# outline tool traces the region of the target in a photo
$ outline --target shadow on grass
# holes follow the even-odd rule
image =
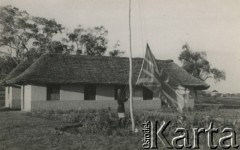
[[[14,108],[0,107],[0,112],[3,111],[20,111],[21,109]]]

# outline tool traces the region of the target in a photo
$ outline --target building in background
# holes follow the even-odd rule
[[[93,56],[85,56],[54,54],[45,54],[33,63],[24,69],[18,72],[17,69],[21,68],[19,65],[12,74],[16,72],[14,76],[9,75],[4,81],[6,88],[6,94],[8,95],[8,99],[6,98],[7,105],[5,106],[10,107],[9,103],[13,102],[13,100],[9,100],[9,97],[18,97],[18,100],[21,99],[21,110],[25,111],[51,109],[52,110],[60,109],[64,110],[75,109],[90,109],[111,108],[115,109],[117,107],[115,99],[117,89],[122,87],[123,91],[122,96],[128,96],[128,87],[129,59],[122,57],[109,57],[103,56],[99,57]],[[197,97],[196,90],[204,90],[210,87],[207,84],[189,74],[171,60],[157,60],[166,62],[168,74],[190,91],[189,99],[185,107],[194,108],[194,101]],[[133,81],[134,89],[133,93],[134,101],[134,109],[159,109],[161,106],[161,100],[157,97],[148,89],[141,86],[137,86],[136,83],[142,63],[142,58],[133,58]],[[13,88],[14,84],[18,86],[18,93],[9,92],[8,87]],[[127,108],[130,105],[126,104]]]

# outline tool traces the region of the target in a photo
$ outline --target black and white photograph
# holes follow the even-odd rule
[[[174,149],[197,149],[201,150],[216,149],[240,149],[240,12],[240,0],[47,0],[0,0],[0,150],[132,150],[155,149],[163,150]]]

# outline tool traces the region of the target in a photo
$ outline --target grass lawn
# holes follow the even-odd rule
[[[70,120],[81,121],[85,124],[84,128],[75,134],[66,133],[60,134],[56,132],[55,127],[59,127],[71,123],[60,119],[54,119],[54,113],[67,113],[65,112],[40,112],[40,116],[37,112],[28,114],[18,111],[11,111],[0,109],[0,150],[67,150],[65,149],[86,150],[138,150],[142,149],[142,142],[143,134],[139,127],[142,126],[143,120],[148,120],[155,119],[159,121],[172,119],[172,123],[177,122],[176,119],[177,114],[167,110],[153,111],[147,111],[135,112],[135,120],[139,130],[139,134],[130,134],[130,127],[124,130],[122,129],[118,129],[114,130],[113,134],[103,134],[104,132],[98,130],[98,126],[96,126],[99,122],[106,123],[107,116],[105,119],[101,119],[101,117],[105,117],[107,113],[96,112],[83,111],[79,113],[78,111],[72,112],[67,112],[70,116]],[[201,127],[205,124],[209,125],[209,121],[213,121],[216,127],[233,127],[237,134],[237,143],[240,144],[240,109],[215,109],[210,109],[186,112],[187,123],[196,127]],[[240,101],[237,99],[227,99],[207,100],[207,99],[201,102],[215,103],[219,102],[227,104],[227,101],[234,105]],[[160,143],[158,149],[168,149],[163,147],[162,143]],[[202,145],[201,149],[207,149],[206,144]],[[94,130],[90,132],[86,131],[85,129]],[[142,118],[144,113],[146,113],[145,118]],[[96,114],[100,113],[100,119]],[[204,120],[205,118],[209,118],[210,115],[210,119]],[[80,132],[84,130],[86,132]]]
[[[68,123],[59,120],[59,121],[54,120],[50,117],[51,118],[44,119],[40,117],[32,117],[31,114],[27,114],[19,111],[0,111],[0,150],[44,150],[61,150],[70,149],[83,150],[87,149],[94,150],[138,150],[142,149],[142,143],[143,133],[140,131],[138,134],[121,134],[121,130],[126,133],[131,129],[116,129],[113,134],[106,135],[101,133],[104,133],[95,129],[93,125],[97,122],[101,122],[101,118],[99,118],[95,113],[92,119],[96,120],[96,122],[91,120],[90,116],[85,116],[85,122],[88,126],[83,128],[84,130],[88,128],[93,129],[95,133],[89,132],[85,132],[81,133],[73,134],[68,133],[60,134],[56,132],[55,127],[59,127],[62,125],[67,125]],[[198,120],[194,121],[195,123],[195,127],[202,127],[201,124],[205,122],[202,122],[202,117],[210,115],[216,118],[228,119],[231,122],[236,119],[240,119],[238,115],[240,111],[235,109],[234,110],[229,109],[225,110],[214,110],[199,112],[187,112],[186,115],[189,124],[193,118]],[[154,114],[150,117],[154,117],[161,122],[162,117],[168,119],[172,116],[176,116],[176,113],[166,112],[147,112],[150,114]],[[233,126],[237,133],[237,143],[240,144],[239,136],[239,123]],[[230,125],[228,123],[224,123],[226,120],[221,123],[217,123],[215,127],[220,126]],[[141,126],[142,120],[136,118],[138,127]],[[162,143],[160,143],[158,149],[168,149],[163,147]],[[202,145],[201,149],[207,149],[206,145]],[[84,111],[81,113],[90,113]],[[177,122],[175,119],[173,122]],[[199,116],[196,118],[194,116]]]
[[[200,99],[195,102],[198,103],[202,103],[211,104],[215,104],[230,105],[240,105],[240,98],[222,97],[224,98],[220,97],[219,97],[215,99],[211,97],[205,97],[203,98],[198,98]]]
[[[207,107],[216,106],[222,108],[239,109],[240,109],[240,98],[238,97],[220,97],[216,98],[210,97],[199,97],[198,100],[195,101],[195,107],[204,106],[202,107]]]
[[[99,134],[89,134],[85,133],[81,134],[57,134],[54,128],[62,125],[67,124],[59,121],[47,120],[28,116],[21,112],[17,111],[0,111],[0,150],[44,150],[77,149],[75,150],[83,149],[95,149],[93,150],[108,149],[125,149],[141,149],[141,137],[137,137],[111,136],[106,136]]]

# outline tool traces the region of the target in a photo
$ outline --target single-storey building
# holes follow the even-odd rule
[[[17,84],[7,84],[6,81],[11,80],[11,79],[16,77],[28,68],[32,63],[32,61],[24,61],[18,65],[17,66],[17,67],[12,70],[7,77],[2,80],[1,85],[4,85],[5,87],[5,107],[9,108],[20,109],[21,109],[21,86]]]
[[[21,110],[26,111],[48,109],[54,110],[55,109],[60,109],[64,110],[71,109],[100,108],[116,108],[117,106],[115,99],[116,95],[116,88],[122,88],[124,92],[121,94],[124,96],[128,95],[128,84],[129,62],[129,58],[119,57],[109,57],[105,56],[99,57],[93,56],[50,54],[44,54],[26,69],[18,75],[5,81],[6,85],[21,85]],[[168,74],[183,86],[189,89],[190,93],[190,97],[185,107],[194,107],[194,99],[196,99],[196,90],[203,90],[209,87],[207,84],[189,74],[171,60],[158,60],[158,64],[164,62],[166,65]],[[151,91],[144,87],[135,84],[141,68],[143,58],[133,58],[133,79],[134,89],[133,93],[134,105],[135,109],[144,109],[161,108],[161,102],[160,98],[155,96]]]

